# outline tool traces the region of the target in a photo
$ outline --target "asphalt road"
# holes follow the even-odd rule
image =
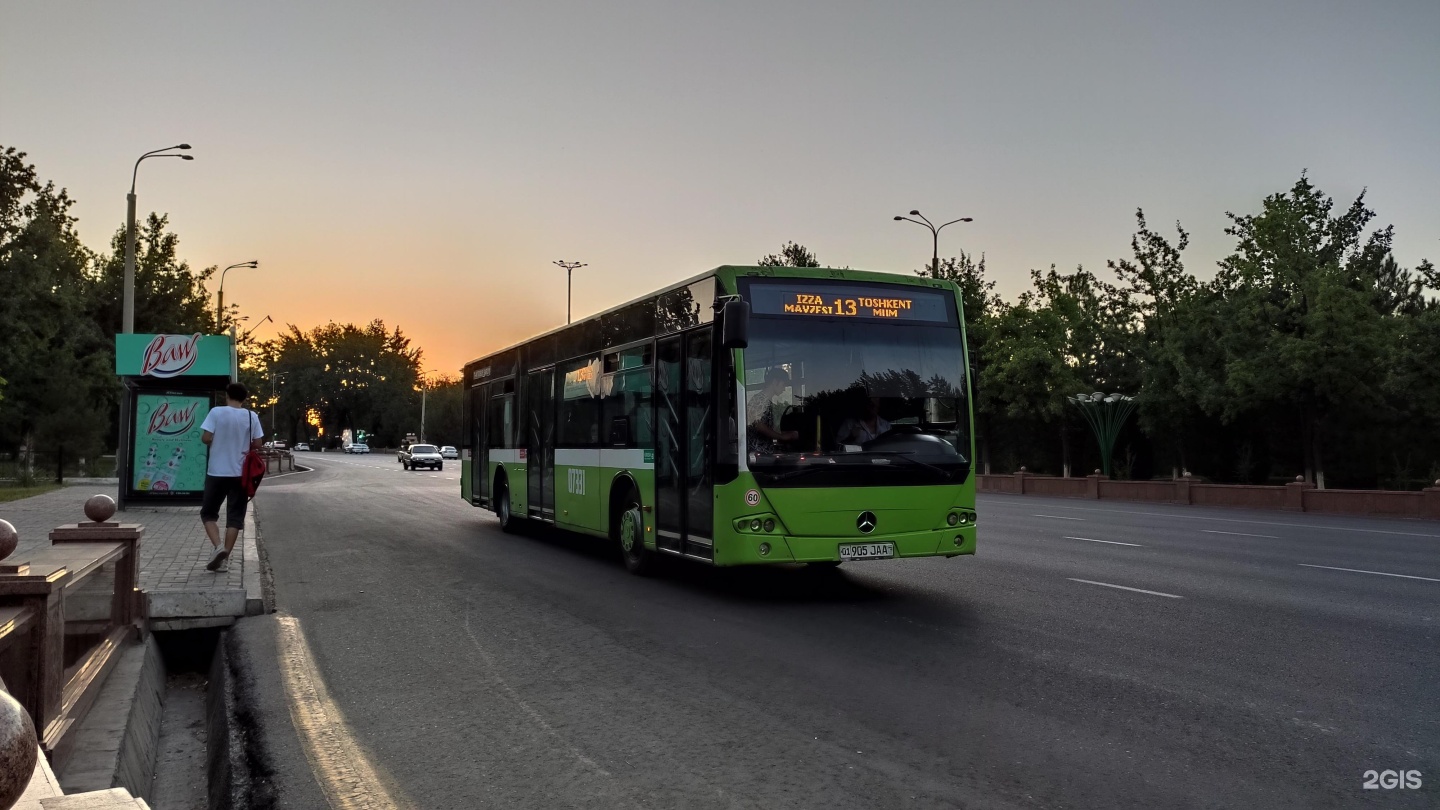
[[[392,456],[311,455],[314,472],[267,481],[259,504],[278,610],[302,626],[330,695],[397,800],[424,808],[521,807],[1268,807],[1438,806],[1440,797],[1440,524],[1002,496],[980,499],[980,554],[974,558],[850,563],[829,574],[795,567],[719,571],[676,562],[657,578],[632,577],[597,540],[565,534],[504,535],[492,517],[459,499],[459,471],[402,472]],[[1423,787],[1364,790],[1365,770],[1420,770]],[[275,777],[282,783],[308,778],[303,758]]]

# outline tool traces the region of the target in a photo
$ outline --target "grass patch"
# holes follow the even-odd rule
[[[9,502],[43,494],[61,489],[63,485],[52,483],[45,483],[27,487],[6,485],[0,485],[0,503]]]

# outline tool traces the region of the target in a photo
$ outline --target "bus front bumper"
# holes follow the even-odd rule
[[[967,526],[898,534],[857,537],[801,537],[759,532],[730,532],[724,543],[717,543],[715,565],[735,565],[806,562],[842,562],[840,546],[893,544],[894,558],[953,556],[976,553],[976,528],[973,523]]]

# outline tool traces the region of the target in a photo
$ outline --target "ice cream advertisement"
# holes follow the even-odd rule
[[[133,491],[161,497],[169,495],[194,496],[203,492],[207,461],[207,449],[201,439],[201,426],[210,408],[210,397],[139,393],[136,397],[136,412],[134,454],[131,469]]]

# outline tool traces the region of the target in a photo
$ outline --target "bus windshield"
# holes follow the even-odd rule
[[[839,318],[756,317],[752,318],[748,348],[744,352],[746,447],[748,466],[763,486],[856,486],[957,483],[969,475],[968,409],[965,402],[965,365],[961,333],[956,325]]]

